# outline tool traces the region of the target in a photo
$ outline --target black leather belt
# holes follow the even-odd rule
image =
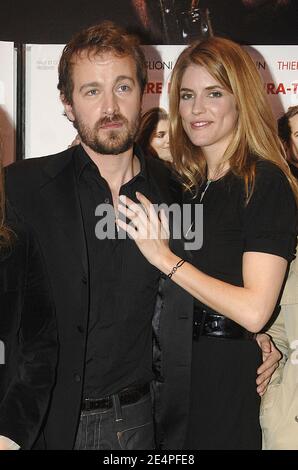
[[[128,387],[117,393],[121,405],[126,405],[134,403],[150,392],[150,386],[148,383],[144,385],[137,385]],[[82,405],[82,411],[99,410],[105,410],[109,409],[113,407],[113,402],[112,395],[106,397],[97,399],[91,398],[87,398],[83,400]]]
[[[232,320],[218,313],[206,306],[203,307],[195,306],[193,320],[193,340],[198,341],[201,336],[209,336],[221,338],[236,339],[244,339],[251,340],[255,339],[255,334],[247,330]]]

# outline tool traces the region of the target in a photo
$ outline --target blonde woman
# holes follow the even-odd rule
[[[263,329],[275,310],[289,261],[293,260],[296,240],[297,187],[283,158],[283,150],[277,135],[275,122],[265,95],[259,75],[249,55],[237,44],[225,39],[214,37],[185,49],[178,59],[172,74],[170,94],[170,142],[174,165],[185,185],[185,203],[203,204],[204,216],[202,249],[190,252],[185,262],[169,244],[167,220],[163,212],[159,217],[151,208],[150,202],[141,194],[136,195],[143,208],[122,197],[119,208],[132,222],[128,225],[119,220],[119,226],[127,231],[147,259],[170,278],[164,283],[174,283],[188,293],[193,300],[193,322],[192,335],[184,344],[177,344],[171,323],[163,318],[160,327],[168,326],[161,336],[167,351],[161,366],[164,371],[164,383],[160,385],[158,404],[161,429],[166,430],[182,417],[181,402],[187,403],[188,412],[183,415],[185,430],[184,448],[201,449],[261,449],[261,432],[259,422],[259,399],[255,390],[256,371],[261,361],[260,352],[253,335]],[[185,394],[179,397],[174,389],[172,352],[175,348],[180,370],[191,371],[184,376]],[[154,240],[148,237],[148,227],[156,235]],[[173,311],[172,325],[176,323]],[[164,293],[164,304],[168,301]]]

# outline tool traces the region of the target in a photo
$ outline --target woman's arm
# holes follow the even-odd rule
[[[285,275],[287,263],[283,258],[271,254],[255,252],[246,252],[243,256],[243,279],[244,287],[238,287],[211,277],[200,271],[189,263],[184,263],[172,277],[173,281],[189,292],[194,297],[210,307],[238,323],[248,330],[254,332],[259,332],[267,323],[275,307]],[[153,264],[165,274],[169,273],[180,259],[168,249],[158,253]]]
[[[172,280],[200,301],[238,323],[248,330],[254,332],[260,331],[270,318],[276,304],[284,278],[288,262],[282,257],[270,254],[258,252],[246,252],[243,256],[243,279],[244,287],[238,287],[214,278],[202,272],[186,261],[172,276]],[[169,249],[168,238],[169,231],[165,214],[161,213],[160,220],[152,205],[145,196],[137,193],[137,197],[144,209],[132,202],[129,198],[121,196],[120,200],[128,206],[126,210],[123,205],[119,205],[119,211],[127,216],[132,221],[129,225],[118,219],[119,226],[126,231],[135,241],[143,254],[149,262],[166,274],[170,273],[180,259]]]

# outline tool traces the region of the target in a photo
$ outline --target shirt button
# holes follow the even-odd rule
[[[107,204],[111,203],[110,202],[110,199],[109,198],[105,198],[104,202]]]
[[[79,333],[83,334],[85,330],[84,329],[82,325],[78,325],[77,328],[77,329],[79,332]]]
[[[295,420],[298,424],[298,415],[295,416]]]
[[[74,374],[74,378],[75,382],[79,383],[81,380],[81,376],[78,374]]]

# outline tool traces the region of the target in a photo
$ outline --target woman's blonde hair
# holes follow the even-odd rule
[[[255,180],[255,168],[257,159],[269,160],[275,164],[283,171],[287,178],[298,202],[298,184],[291,174],[285,159],[285,152],[277,132],[277,126],[259,74],[251,57],[241,46],[227,39],[216,37],[212,37],[201,42],[194,43],[186,48],[179,57],[172,72],[170,88],[170,104],[169,108],[170,120],[170,145],[174,167],[182,178],[187,189],[194,190],[205,179],[206,171],[206,163],[200,148],[191,143],[183,128],[179,110],[181,81],[187,67],[192,64],[202,66],[235,98],[238,112],[238,119],[233,138],[223,156],[223,162],[229,161],[231,171],[244,179],[247,202],[253,192]]]

